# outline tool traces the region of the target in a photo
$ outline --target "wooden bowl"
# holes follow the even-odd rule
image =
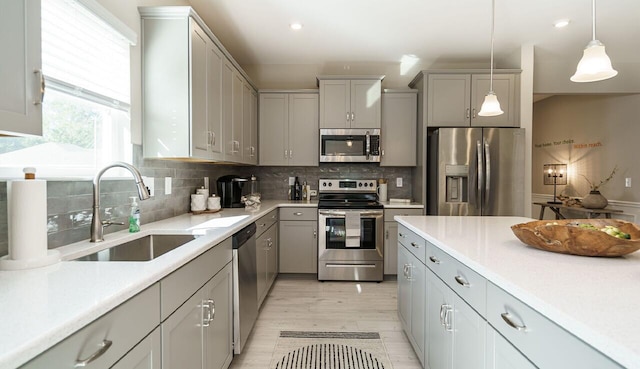
[[[615,219],[566,219],[564,220],[541,220],[513,225],[511,228],[513,232],[523,243],[542,250],[575,255],[588,256],[614,257],[628,254],[640,250],[640,228],[633,223]],[[620,239],[599,230],[595,230],[578,227],[581,223],[591,224],[599,229],[609,225],[614,226],[626,233],[630,234],[631,239]]]

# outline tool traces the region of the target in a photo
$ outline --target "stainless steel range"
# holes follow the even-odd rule
[[[318,280],[383,281],[383,206],[379,204],[376,189],[376,180],[319,179],[318,225]]]

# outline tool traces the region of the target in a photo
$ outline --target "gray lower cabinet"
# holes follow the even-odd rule
[[[233,353],[232,348],[233,331],[232,322],[232,309],[231,240],[227,239],[174,272],[161,281],[162,294],[161,302],[163,321],[161,325],[162,341],[162,355],[163,369],[196,368],[216,369],[227,368],[231,361]]]
[[[160,317],[158,302],[160,298],[160,286],[155,284],[128,300],[64,340],[26,364],[22,368],[36,369],[53,367],[62,368],[82,367],[87,368],[110,368],[132,349],[137,350],[140,341],[158,326]],[[150,351],[141,346],[139,350]]]
[[[488,324],[486,331],[486,342],[487,348],[485,369],[536,369],[536,366],[534,365],[519,351],[508,341],[492,327]]]
[[[424,368],[432,369],[506,369],[557,368],[616,369],[623,368],[598,351],[488,280],[438,247],[399,224],[398,235],[398,270],[403,272],[398,277],[398,314],[405,332]],[[422,286],[423,295],[415,295],[415,286]],[[416,340],[424,332],[422,345]]]
[[[434,369],[454,368],[459,369],[481,367],[485,360],[486,321],[472,308],[466,303],[446,284],[429,269],[426,277],[427,291],[427,303],[428,331],[425,344],[428,348],[426,352],[425,362],[427,367]]]
[[[384,275],[396,275],[398,270],[398,263],[397,259],[398,253],[398,225],[394,218],[396,216],[422,215],[423,209],[421,208],[384,208]]]
[[[163,369],[176,368],[199,368],[214,369],[225,368],[230,364],[232,357],[232,320],[231,291],[232,287],[231,264],[229,263],[170,316],[167,320],[162,323],[162,351]]]
[[[157,327],[152,333],[145,338],[112,367],[112,369],[161,369],[161,340],[160,327]]]
[[[261,306],[271,287],[278,273],[278,226],[275,224],[271,224],[268,229],[261,234],[256,240],[256,259],[257,283],[258,305]]]
[[[280,208],[279,239],[279,273],[317,273],[317,250],[318,246],[317,233],[317,208],[298,208]]]
[[[426,265],[404,245],[400,242],[398,245],[398,270],[402,272],[398,276],[398,314],[406,334],[420,361],[424,365],[425,335],[425,295],[427,290],[425,285],[426,281]]]

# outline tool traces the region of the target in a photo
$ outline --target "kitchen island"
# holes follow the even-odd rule
[[[397,216],[401,231],[404,227],[426,241],[426,262],[429,266],[429,248],[445,253],[486,280],[486,320],[500,332],[535,335],[536,326],[531,325],[519,331],[505,325],[500,316],[493,322],[491,316],[491,288],[504,291],[572,335],[625,368],[640,368],[640,314],[636,313],[640,305],[640,295],[637,290],[640,279],[640,252],[617,258],[584,257],[546,252],[525,245],[514,236],[510,228],[514,224],[527,222],[533,219],[516,217],[457,217],[435,216]],[[569,355],[560,347],[553,347],[560,355]],[[545,338],[550,344],[556,338],[550,335]],[[473,306],[482,315],[484,307]]]

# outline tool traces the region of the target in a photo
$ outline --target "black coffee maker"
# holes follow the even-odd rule
[[[226,208],[236,208],[245,207],[241,200],[244,185],[249,180],[236,175],[226,175],[217,179],[217,189],[218,195],[221,199],[221,207]]]

